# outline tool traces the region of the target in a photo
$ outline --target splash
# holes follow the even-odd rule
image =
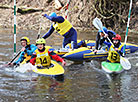
[[[37,68],[30,63],[25,63],[27,64],[20,65],[19,67],[15,68],[15,72],[25,73],[30,72],[33,70],[37,70]]]

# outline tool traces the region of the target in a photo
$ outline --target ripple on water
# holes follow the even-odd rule
[[[29,81],[32,79],[33,75],[29,74],[14,72],[11,68],[1,69],[0,70],[0,101],[7,102],[16,102],[14,101],[23,102],[137,102],[138,98],[137,99],[138,89],[138,76],[137,59],[138,54],[134,53],[127,56],[127,57],[132,64],[132,69],[114,77],[110,76],[111,80],[108,79],[106,75],[101,68],[101,61],[103,60],[92,60],[91,62],[87,62],[79,63],[75,64],[69,61],[67,61],[67,65],[65,68],[65,78],[64,82],[60,82],[53,79],[55,78],[45,77],[38,77],[34,75],[34,77],[38,81]],[[0,63],[3,64],[7,61],[8,61],[12,58],[13,50],[13,37],[10,31],[2,31],[0,38]],[[18,31],[19,35],[17,35],[17,40],[18,42],[21,36],[27,36],[31,38],[31,41],[35,41],[37,33],[36,31],[29,31],[25,30],[27,31]],[[82,33],[78,34],[80,38],[83,37],[84,39],[88,39],[92,38],[91,39],[96,39],[92,37],[95,36],[97,35],[95,34],[92,35],[91,33],[83,34],[85,33]],[[53,40],[52,35],[51,38],[47,39],[47,45],[55,45],[54,47],[56,47],[56,45]],[[62,40],[54,39],[56,43],[61,44]],[[18,43],[17,41],[17,45],[20,45],[19,41]],[[137,41],[137,37],[136,39],[134,38],[135,41]]]

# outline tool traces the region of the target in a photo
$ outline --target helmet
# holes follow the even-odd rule
[[[45,44],[46,43],[44,38],[41,38],[36,40],[36,44]]]
[[[25,40],[27,43],[28,46],[30,43],[30,41],[28,37],[22,37],[20,40],[20,41]]]
[[[117,35],[111,39],[116,40],[122,41],[121,40],[121,36],[119,34],[115,34]]]
[[[99,32],[103,33],[104,30],[104,32],[107,34],[108,32],[106,27],[104,27],[103,26],[103,31],[102,30],[99,30]]]
[[[56,17],[58,15],[54,12],[53,12],[48,16],[52,17]]]

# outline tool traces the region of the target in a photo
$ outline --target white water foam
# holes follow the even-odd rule
[[[27,72],[31,72],[33,70],[37,70],[37,68],[30,63],[25,63],[27,64],[24,64],[16,68],[15,67],[15,72],[26,73]]]

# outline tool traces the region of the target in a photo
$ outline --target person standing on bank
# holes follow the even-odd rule
[[[96,37],[95,50],[94,52],[98,52],[97,51],[101,49],[99,48],[101,48],[103,43],[105,42],[103,41],[107,40],[107,42],[109,42],[107,38],[108,37],[113,43],[113,39],[112,39],[116,34],[114,31],[110,30],[109,30],[105,27],[103,27],[103,30],[102,32],[102,30],[99,30],[97,36]],[[103,32],[104,30],[105,34],[106,33],[105,35]]]
[[[56,16],[58,15],[54,12],[53,12],[48,16],[47,14],[41,15],[52,21],[53,22],[48,32],[41,37],[45,39],[48,38],[54,31],[55,30],[61,35],[64,37],[63,44],[63,48],[65,48],[65,47],[68,43],[72,43],[73,49],[77,49],[77,32],[73,27],[69,21],[61,16]]]

